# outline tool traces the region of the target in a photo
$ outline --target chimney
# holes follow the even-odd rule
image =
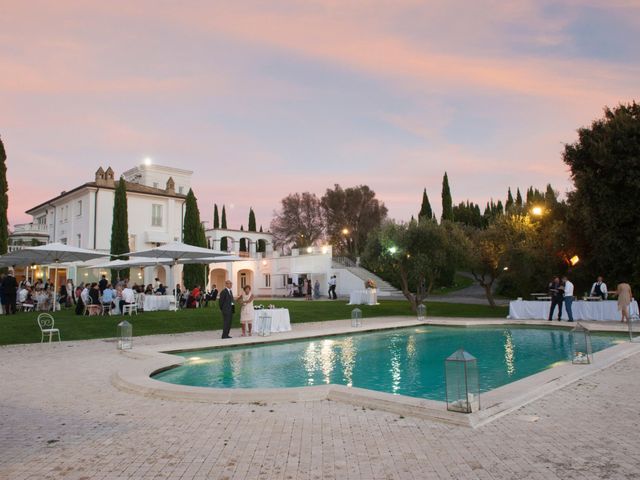
[[[98,186],[104,186],[105,173],[102,167],[98,167],[100,168],[95,172],[95,181]]]
[[[175,183],[172,177],[170,177],[167,182],[166,185],[166,193],[168,194],[175,195]]]
[[[109,166],[106,171],[104,175],[105,181],[105,186],[114,187],[115,187],[114,173],[113,169]]]

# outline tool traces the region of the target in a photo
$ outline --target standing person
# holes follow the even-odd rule
[[[602,300],[606,300],[608,295],[607,285],[603,281],[603,277],[598,275],[596,282],[592,286],[590,293],[591,297],[597,296],[602,298]]]
[[[307,279],[305,284],[306,292],[306,300],[312,300],[312,283],[310,278],[308,279]]]
[[[561,283],[559,277],[555,276],[548,286],[548,291],[551,298],[551,307],[549,312],[548,321],[552,321],[554,312],[556,305],[558,308],[558,316],[557,320],[561,321],[563,301],[564,301],[563,296],[562,284]]]
[[[16,314],[17,289],[18,285],[16,280],[14,276],[14,271],[11,269],[9,269],[8,273],[3,280],[2,283],[3,292],[5,300],[5,306],[7,314]]]
[[[217,299],[219,293],[217,288],[215,284],[214,283],[212,291],[210,293],[209,298],[210,300],[215,302]]]
[[[319,299],[321,294],[320,293],[320,282],[317,280],[316,279],[314,286],[314,297],[315,299]]]
[[[333,299],[333,300],[337,299],[336,290],[336,286],[337,282],[336,279],[336,275],[332,275],[329,281],[329,299]]]
[[[74,284],[72,279],[68,279],[67,282],[68,301],[67,302],[69,306],[73,304],[74,305],[76,304],[76,300],[75,289]]]
[[[568,317],[568,322],[573,322],[572,308],[572,304],[574,299],[574,287],[573,283],[572,283],[565,274],[562,279],[564,287],[564,301],[565,307]]]
[[[621,313],[621,322],[625,324],[625,317],[627,324],[629,321],[629,306],[631,302],[632,298],[632,291],[630,285],[627,283],[620,283],[617,287],[618,305],[618,309]]]
[[[229,334],[231,328],[232,318],[235,311],[235,306],[233,294],[231,289],[232,287],[232,282],[228,279],[225,283],[225,288],[220,292],[219,307],[222,313],[223,320],[222,339],[231,338]]]
[[[107,281],[106,276],[107,275],[103,275],[98,283],[98,284],[100,295],[102,295],[109,282]]]
[[[1,275],[0,273],[0,304],[1,306],[0,313],[7,314],[6,301],[6,297],[4,291],[3,283],[6,276],[3,272]]]
[[[254,316],[254,310],[253,305],[254,297],[251,291],[251,287],[248,285],[246,285],[243,290],[245,292],[236,299],[242,302],[240,317],[242,332],[241,336],[246,336],[248,330],[248,335],[251,336],[252,334],[252,324]]]

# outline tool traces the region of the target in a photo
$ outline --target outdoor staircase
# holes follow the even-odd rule
[[[358,265],[352,260],[346,257],[332,257],[332,267],[335,269],[345,269],[362,280],[364,289],[364,282],[369,279],[373,280],[376,284],[379,297],[403,297],[403,293],[384,280],[368,270]]]

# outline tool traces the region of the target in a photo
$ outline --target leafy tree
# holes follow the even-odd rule
[[[277,247],[285,249],[296,247],[300,248],[310,246],[322,238],[324,227],[320,200],[315,194],[304,192],[291,194],[281,200],[281,210],[274,213],[270,228],[274,238],[274,242]]]
[[[4,145],[0,137],[0,254],[3,254],[7,253],[8,247],[8,219],[7,215],[8,207],[8,191],[7,172],[6,161],[7,157]]]
[[[220,222],[218,208],[217,204],[214,204],[214,213],[213,224],[213,228],[216,229],[220,228]]]
[[[387,215],[387,207],[375,197],[375,192],[365,185],[343,189],[340,185],[336,184],[333,189],[327,189],[321,200],[322,211],[328,239],[335,247],[337,251],[345,255],[353,257],[359,256],[369,235],[378,229]]]
[[[110,252],[112,260],[119,259],[129,259],[118,255],[129,252],[128,231],[128,217],[126,187],[126,183],[123,177],[120,177],[115,190],[114,197],[114,202],[112,220],[112,226]],[[119,275],[123,276],[120,278],[129,278],[129,269],[119,271],[115,270],[111,270],[112,281],[114,284]]]
[[[449,270],[454,270],[464,262],[469,243],[460,227],[445,220],[440,225],[435,222],[414,222],[407,224],[399,224],[392,222],[387,222],[376,235],[371,236],[363,253],[362,262],[367,268],[399,285],[403,293],[411,305],[412,310],[416,311],[418,305],[424,301],[435,286],[440,283],[443,273]]]
[[[454,221],[453,209],[453,205],[451,193],[449,185],[448,176],[446,172],[444,173],[442,184],[442,211],[441,220],[444,221],[446,220],[450,221]]]
[[[248,227],[248,231],[255,232],[256,232],[256,221],[255,214],[252,208],[250,208],[249,214]]]
[[[204,229],[200,219],[200,214],[196,197],[190,188],[185,201],[185,214],[183,228],[183,240],[185,244],[201,247],[206,247],[207,245]],[[185,264],[183,270],[183,281],[184,285],[187,289],[191,289],[206,282],[205,278],[206,274],[206,266],[198,264]],[[172,285],[172,289],[176,286]]]
[[[428,220],[433,220],[433,213],[428,197],[426,187],[423,192],[423,195],[421,207],[418,217],[419,221]]]
[[[480,206],[468,201],[462,202],[456,206],[453,207],[454,220],[459,223],[469,226],[480,228],[484,227],[484,220],[479,207]]]
[[[221,229],[227,229],[227,226],[226,211],[224,203],[222,208],[221,223]],[[223,251],[227,251],[228,249],[228,241],[227,237],[223,237],[220,242],[220,250]]]
[[[518,187],[517,189],[516,197],[515,201],[515,205],[518,209],[522,209],[523,205],[523,199],[519,189]]]
[[[592,278],[599,274],[606,275],[612,283],[627,281],[639,285],[638,273],[640,269],[640,250],[637,245],[640,234],[640,177],[636,174],[640,169],[640,105],[635,102],[628,104],[621,104],[612,109],[605,108],[603,117],[592,122],[591,127],[578,129],[578,142],[565,146],[563,160],[570,168],[575,190],[569,193],[568,200],[570,209],[569,220],[573,241],[581,259],[581,267],[590,273]]]

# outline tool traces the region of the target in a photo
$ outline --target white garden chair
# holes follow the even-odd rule
[[[178,301],[177,301],[175,296],[170,296],[169,301],[168,310],[171,311],[177,311],[178,309]]]
[[[138,304],[139,298],[138,294],[134,294],[134,302],[129,304],[123,304],[122,309],[122,314],[124,315],[128,314],[130,317],[134,312],[137,316],[138,312]]]
[[[57,334],[59,343],[61,341],[59,328],[54,328],[54,319],[49,313],[43,313],[38,315],[37,321],[41,332],[41,343],[43,343],[45,335],[49,335],[49,343],[51,343],[53,335]]]

